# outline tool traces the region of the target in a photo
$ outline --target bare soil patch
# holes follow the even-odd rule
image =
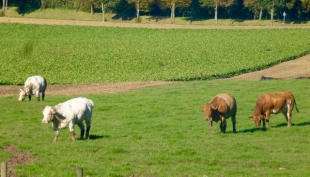
[[[23,164],[31,163],[35,158],[29,153],[22,151],[17,150],[14,145],[9,145],[4,147],[4,151],[5,151],[11,154],[12,156],[12,158],[8,161],[7,162],[7,176],[10,177],[16,177],[16,176],[13,172],[15,166]]]
[[[270,68],[254,72],[244,74],[230,78],[224,79],[227,80],[260,80],[261,76],[276,78],[282,79],[303,78],[305,78],[310,77],[310,55],[307,55],[300,58],[293,60],[281,63]]]

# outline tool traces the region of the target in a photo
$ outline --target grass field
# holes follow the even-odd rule
[[[37,177],[42,176],[74,176],[76,167],[83,167],[84,175],[93,177],[110,176],[206,176],[210,177],[221,176],[268,176],[292,176],[305,177],[309,175],[309,168],[310,158],[308,154],[310,126],[309,113],[309,80],[300,80],[244,81],[219,81],[221,80],[182,82],[170,85],[160,86],[123,93],[115,94],[91,95],[86,96],[95,102],[92,127],[90,140],[71,142],[68,129],[60,131],[59,142],[53,143],[53,131],[50,125],[41,125],[42,114],[41,110],[47,105],[53,105],[71,98],[70,96],[48,96],[44,102],[30,101],[18,102],[16,97],[0,97],[0,110],[2,114],[0,121],[0,147],[11,143],[21,150],[32,153],[35,159],[31,164],[17,166],[15,173],[19,176]],[[256,100],[259,94],[277,91],[288,90],[294,93],[300,113],[293,111],[292,127],[287,127],[285,117],[280,114],[271,116],[270,127],[266,130],[254,127],[254,122],[247,117],[252,115]],[[228,92],[235,96],[238,105],[237,122],[237,133],[233,134],[230,119],[228,122],[226,134],[220,134],[219,124],[214,124],[215,134],[210,133],[208,125],[204,120],[202,110],[199,108],[217,94],[222,92]],[[9,160],[10,155],[0,149],[0,161]],[[79,134],[78,126],[75,133]]]
[[[49,84],[82,83],[98,83],[111,82],[167,80],[182,81],[228,77],[269,67],[278,63],[296,58],[309,53],[310,43],[310,29],[276,29],[242,30],[215,29],[211,30],[199,29],[154,29],[132,28],[100,27],[74,26],[31,25],[19,24],[12,24],[0,23],[0,31],[4,34],[0,43],[1,49],[0,84],[12,85],[23,84],[26,78],[31,75],[41,75],[45,77]]]

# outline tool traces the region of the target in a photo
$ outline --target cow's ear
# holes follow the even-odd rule
[[[52,107],[51,112],[52,114],[56,114],[56,110],[53,108]]]
[[[23,91],[21,88],[20,91]]]
[[[247,117],[250,119],[254,119],[253,115],[251,116]]]
[[[211,106],[211,109],[215,110],[219,107],[214,105],[214,104],[209,105]]]

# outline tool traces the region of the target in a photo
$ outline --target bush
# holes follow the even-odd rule
[[[135,23],[141,23],[142,20],[141,17],[139,17],[135,19]]]
[[[5,12],[2,10],[0,10],[0,17],[1,17],[5,16]]]

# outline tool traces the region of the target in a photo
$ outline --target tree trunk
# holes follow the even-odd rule
[[[175,24],[175,2],[173,2],[171,8],[171,16],[172,24]]]
[[[94,9],[93,4],[90,5],[91,9],[91,15],[94,15]]]
[[[139,11],[140,11],[138,7],[136,11],[137,15],[136,13],[137,18],[139,18]]]
[[[102,11],[103,22],[105,22],[105,14],[104,7],[104,3],[103,2],[101,3],[102,7],[101,5]]]
[[[259,19],[261,22],[263,10],[263,7],[261,7],[259,15]]]
[[[8,0],[3,0],[3,4],[2,8],[4,15],[6,10],[7,10],[7,6]]]
[[[215,13],[214,20],[215,18],[215,23],[218,24],[218,4],[216,1],[215,9]]]
[[[7,0],[3,0],[3,4],[2,9],[4,13],[5,11],[5,1]]]
[[[138,1],[138,3],[136,5],[136,17],[139,18],[140,6],[140,1]]]
[[[274,18],[274,7],[272,7],[270,15],[271,15],[271,23],[273,26]]]

